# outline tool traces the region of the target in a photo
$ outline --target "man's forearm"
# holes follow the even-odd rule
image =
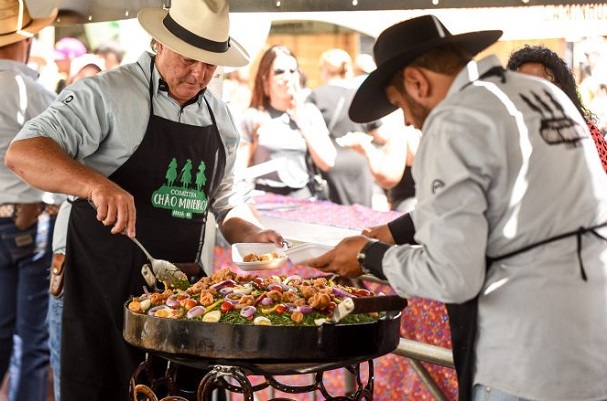
[[[89,197],[92,189],[100,182],[107,180],[104,176],[74,160],[67,155],[56,142],[48,138],[40,137],[15,141],[8,148],[5,159],[6,166],[30,185],[47,192],[62,193],[82,197]]]
[[[229,243],[246,242],[251,242],[256,233],[262,230],[262,227],[253,207],[247,204],[243,204],[229,211],[219,226],[220,229],[225,238]]]

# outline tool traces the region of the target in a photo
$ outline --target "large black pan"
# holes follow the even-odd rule
[[[334,366],[343,366],[344,361],[356,362],[375,358],[393,351],[399,344],[401,311],[406,305],[405,301],[392,297],[391,306],[387,306],[391,311],[375,322],[358,324],[326,324],[319,326],[270,326],[238,325],[222,323],[208,323],[183,319],[160,318],[132,312],[125,306],[123,336],[127,342],[135,346],[180,363],[204,369],[214,365],[232,365],[245,367],[254,373],[274,373],[291,374],[327,370]],[[361,308],[368,309],[370,304],[366,303]]]

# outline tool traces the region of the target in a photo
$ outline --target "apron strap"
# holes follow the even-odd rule
[[[154,115],[153,102],[153,74],[155,57],[151,57],[150,66],[150,71],[149,90],[150,110],[150,116]]]
[[[577,255],[580,267],[580,273],[583,280],[587,282],[587,276],[583,264],[581,252],[582,248],[582,238],[586,233],[590,233],[600,239],[607,241],[607,239],[598,233],[596,230],[607,226],[607,222],[602,223],[591,227],[581,227],[576,230],[571,231],[552,237],[548,238],[526,246],[500,256],[492,257],[487,258],[490,263],[508,258],[546,244],[553,242],[569,237],[575,236],[577,243]]]

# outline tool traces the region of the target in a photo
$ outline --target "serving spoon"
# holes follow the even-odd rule
[[[174,264],[165,260],[154,258],[140,242],[134,237],[128,237],[144,252],[152,267],[153,275],[157,279],[165,283],[171,287],[186,290],[189,286],[189,281],[185,273],[184,273]],[[150,286],[154,286],[155,282],[149,277],[149,271],[144,264],[142,270],[142,274]]]
[[[188,288],[190,284],[187,276],[177,266],[170,262],[165,260],[152,257],[148,250],[142,245],[136,237],[129,237],[124,230],[121,234],[125,235],[133,241],[143,252],[149,261],[152,267],[153,275],[145,264],[142,268],[142,274],[149,286],[154,286],[157,279],[165,283],[171,287],[184,290]],[[88,199],[89,204],[96,210],[97,209],[92,200]]]

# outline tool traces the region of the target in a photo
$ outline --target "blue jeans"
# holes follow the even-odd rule
[[[472,401],[532,401],[527,399],[508,394],[494,388],[482,385],[483,384],[476,384],[473,389],[473,394]]]
[[[51,365],[53,370],[54,400],[59,401],[60,399],[60,361],[61,339],[61,328],[63,308],[63,296],[56,298],[50,294],[49,302],[48,319],[50,358]]]
[[[49,364],[48,333],[46,318],[48,303],[49,269],[51,261],[51,239],[55,219],[42,214],[37,224],[23,231],[16,228],[11,218],[0,218],[0,377],[4,376],[10,366],[9,401],[42,401],[46,399],[48,384],[47,379]]]

